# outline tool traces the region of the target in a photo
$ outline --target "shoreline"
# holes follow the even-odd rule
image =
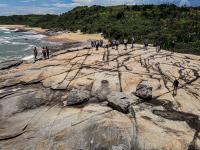
[[[44,46],[48,46],[50,49],[52,54],[57,52],[59,51],[66,50],[72,48],[77,48],[88,44],[87,40],[89,40],[90,35],[86,35],[79,33],[66,33],[65,31],[63,32],[54,32],[50,30],[43,29],[38,27],[28,27],[24,25],[0,25],[0,28],[7,29],[17,32],[34,32],[35,34],[42,35],[46,36],[40,39],[46,43],[51,43],[48,45],[49,44],[44,44]],[[2,59],[1,62],[7,61],[10,60],[28,61],[32,59],[34,55],[30,54],[19,58],[12,58],[12,57],[9,59]],[[48,32],[50,32],[53,34],[48,34]],[[38,48],[40,52],[40,47],[38,47]],[[93,40],[95,35],[94,36],[93,34]]]
[[[47,36],[46,40],[52,42],[82,42],[94,40],[101,40],[108,41],[102,36],[103,35],[98,33],[94,34],[86,34],[79,32],[61,31],[55,32],[57,31],[51,31],[51,29],[43,29],[39,27],[31,27],[24,25],[0,25],[0,28],[6,28],[12,30],[19,30],[19,32],[26,32],[31,31],[29,32],[34,32],[46,35]],[[50,35],[48,32],[48,31],[52,32]]]
[[[12,30],[18,29],[19,31],[22,30],[27,32],[30,31],[30,32],[43,33],[47,30],[45,29],[43,29],[39,27],[29,27],[25,25],[0,25],[0,27],[5,28]]]

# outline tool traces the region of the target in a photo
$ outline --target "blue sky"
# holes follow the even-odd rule
[[[143,4],[151,4],[170,3],[175,3],[175,4],[180,6],[185,4],[189,6],[200,6],[200,0],[0,0],[0,15],[4,15],[23,14],[48,14],[46,13],[53,14],[59,14],[65,12],[66,12],[77,6],[81,6],[85,5],[89,6],[94,5],[102,5],[106,6],[113,5],[128,4],[126,5]]]

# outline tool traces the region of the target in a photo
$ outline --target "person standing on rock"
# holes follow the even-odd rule
[[[148,50],[148,39],[144,39],[144,50]]]
[[[118,50],[119,45],[119,43],[120,45],[119,40],[116,40],[115,46],[116,44],[116,50]]]
[[[159,53],[161,48],[161,43],[159,39],[156,43],[156,52]]]
[[[111,43],[112,46],[112,48],[113,50],[115,45],[116,47],[116,40],[112,40],[112,45]]]
[[[131,46],[132,50],[134,48],[135,40],[134,36],[132,36],[132,48]]]
[[[95,44],[96,46],[96,50],[100,49],[99,48],[99,41],[94,42],[97,44]]]
[[[46,59],[46,50],[44,46],[42,49],[43,60],[44,59]]]
[[[34,62],[36,62],[37,58],[38,52],[36,47],[35,46],[33,50],[34,56]]]
[[[103,46],[104,41],[102,40],[100,40],[100,47],[104,47]]]
[[[94,47],[93,41],[91,41],[91,47]]]
[[[177,95],[177,91],[178,89],[179,83],[178,79],[175,79],[173,83],[173,88],[174,86],[173,91],[173,95],[176,96]]]
[[[46,55],[49,60],[49,53],[50,55],[48,47],[46,45]]]
[[[126,39],[124,39],[124,46],[125,46],[124,50],[127,50],[128,40]]]
[[[175,41],[173,40],[171,44],[171,50],[173,54],[175,51]]]

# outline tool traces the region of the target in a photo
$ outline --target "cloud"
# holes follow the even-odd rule
[[[22,7],[17,6],[15,7],[7,7],[1,8],[1,13],[0,15],[6,15],[4,16],[13,15],[17,15],[15,14],[19,15],[32,14],[54,14],[58,11],[55,8],[51,7],[47,8],[41,7],[33,7],[35,6],[29,7],[27,10],[27,7],[20,6]]]
[[[73,0],[73,3],[79,3],[81,5],[89,5],[87,6],[96,5],[108,6],[115,5],[122,5],[124,4],[129,5],[133,5],[139,2],[141,0]],[[142,3],[142,0],[141,1]]]
[[[79,6],[85,6],[100,5],[105,6],[118,5],[122,5],[124,4],[129,5],[133,5],[137,4],[140,0],[72,0],[72,2],[70,3],[57,3],[53,4],[54,7],[61,8],[73,8]]]
[[[181,0],[179,4],[179,6],[191,6],[191,5],[190,1],[186,0]]]
[[[7,7],[9,5],[7,4],[0,4],[0,8]]]
[[[53,6],[59,8],[73,8],[81,5],[78,3],[56,3],[51,6]]]
[[[34,2],[38,0],[23,0],[19,2],[27,3],[30,2]]]
[[[173,3],[179,6],[185,6],[183,5],[190,6],[199,6],[200,4],[200,0],[3,0],[3,1],[2,5],[0,2],[0,9],[1,7],[0,15],[4,15],[23,14],[46,14],[44,13],[58,14],[66,12],[78,6],[85,6],[100,5],[105,6],[122,5],[126,5],[147,4],[154,4],[169,3]]]

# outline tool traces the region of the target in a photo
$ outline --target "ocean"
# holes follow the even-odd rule
[[[13,59],[22,59],[24,60],[33,58],[33,48],[36,47],[40,48],[43,47],[48,46],[55,45],[58,43],[53,42],[49,42],[43,39],[47,36],[44,35],[32,32],[15,32],[14,30],[10,30],[6,28],[0,27],[0,62],[4,60]]]

